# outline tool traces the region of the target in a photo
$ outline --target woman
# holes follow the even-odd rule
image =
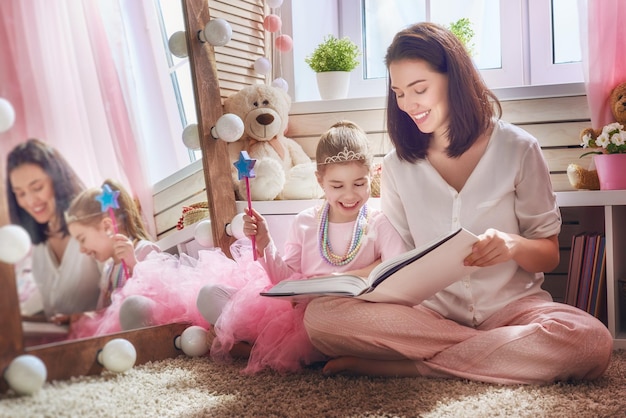
[[[49,319],[59,314],[66,315],[95,309],[99,295],[100,268],[92,258],[80,253],[80,248],[77,242],[70,237],[64,217],[64,212],[68,207],[70,202],[84,187],[76,174],[58,151],[38,139],[31,139],[13,148],[7,158],[7,198],[11,223],[22,225],[28,231],[33,245],[31,262],[32,274],[42,298],[44,315]]]
[[[396,149],[384,158],[381,199],[383,211],[410,247],[419,246],[462,226],[480,236],[464,263],[483,267],[414,307],[333,298],[319,298],[310,303],[305,314],[305,326],[314,346],[333,359],[324,368],[325,374],[348,373],[375,375],[453,377],[503,384],[544,383],[569,379],[593,379],[602,375],[608,365],[612,349],[612,337],[604,325],[592,316],[574,307],[553,302],[551,296],[541,288],[543,272],[552,270],[559,262],[558,236],[561,220],[546,165],[536,140],[526,132],[498,119],[502,109],[496,97],[485,85],[462,44],[450,31],[432,23],[419,23],[398,33],[387,51],[386,62],[389,72],[387,115],[388,132]]]

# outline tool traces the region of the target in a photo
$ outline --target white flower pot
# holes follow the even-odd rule
[[[350,78],[350,72],[342,71],[331,71],[327,72],[316,73],[318,89],[320,95],[323,100],[342,99],[347,97],[348,93]]]

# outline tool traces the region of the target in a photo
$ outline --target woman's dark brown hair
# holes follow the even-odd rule
[[[25,164],[33,164],[38,166],[50,176],[54,188],[55,204],[55,214],[60,223],[60,232],[65,236],[69,235],[64,216],[64,212],[69,206],[72,199],[86,188],[70,165],[56,149],[37,139],[30,139],[18,145],[10,152],[7,158],[6,174],[6,187],[10,221],[15,224],[19,224],[27,230],[34,245],[47,241],[48,224],[40,224],[22,208],[18,204],[10,182],[10,175],[13,170]]]
[[[500,117],[502,112],[500,103],[494,93],[488,89],[464,46],[454,34],[442,26],[427,22],[422,22],[409,27],[397,33],[387,50],[385,61],[387,68],[394,62],[405,60],[420,60],[426,62],[434,71],[446,75],[448,79],[449,125],[448,129],[449,143],[447,152],[450,157],[457,157],[464,153],[490,126],[494,116]],[[426,157],[431,135],[421,132],[409,115],[398,107],[396,96],[391,89],[391,81],[389,77],[388,84],[387,115],[387,129],[398,156],[402,160],[413,162]]]

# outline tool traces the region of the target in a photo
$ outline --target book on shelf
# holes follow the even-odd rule
[[[585,232],[573,236],[569,264],[568,279],[566,287],[566,303],[584,310],[602,320],[606,323],[606,239],[603,233],[591,232]]]
[[[607,297],[606,270],[606,238],[602,235],[600,243],[600,247],[598,255],[598,264],[594,273],[596,282],[594,285],[592,292],[591,306],[588,312],[593,315],[607,325],[607,310],[606,301]]]
[[[582,254],[584,253],[585,237],[585,233],[581,233],[572,236],[572,241],[570,253],[570,259],[568,271],[568,275],[566,287],[565,302],[570,305],[575,306],[577,301],[579,283],[580,279],[580,272],[582,260]]]
[[[589,299],[589,307],[586,311],[598,318],[598,314],[595,310],[599,304],[598,302],[601,297],[603,292],[605,292],[604,288],[606,279],[606,249],[605,251],[606,243],[606,237],[602,234],[598,243],[598,247],[596,265],[594,266],[593,279],[591,285],[591,296]],[[604,274],[605,280],[601,279]]]
[[[471,252],[471,248],[478,239],[475,235],[463,228],[461,228],[429,244],[412,250],[385,261],[375,267],[366,278],[348,274],[338,274],[301,280],[284,280],[260,295],[265,296],[287,298],[296,300],[328,295],[354,297],[373,302],[397,303],[411,306],[419,303],[478,269],[476,266],[464,266],[463,261]]]
[[[596,255],[597,241],[600,235],[597,233],[585,234],[585,248],[582,256],[583,260],[582,259],[579,285],[576,306],[583,310],[587,310],[588,303],[590,295],[593,270]]]

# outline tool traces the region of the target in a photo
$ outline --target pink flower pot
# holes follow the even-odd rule
[[[626,154],[598,154],[594,156],[594,161],[599,179],[601,190],[617,190],[626,189]]]

